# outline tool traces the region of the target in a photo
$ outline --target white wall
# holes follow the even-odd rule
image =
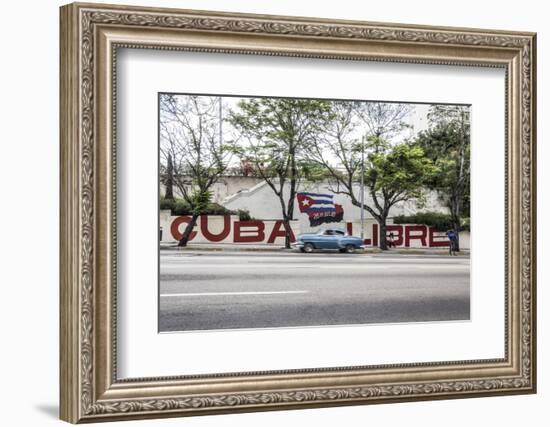
[[[5,2],[2,6],[2,63],[0,85],[0,177],[3,207],[13,203],[18,209],[2,209],[0,215],[0,285],[0,322],[2,334],[2,350],[0,354],[2,426],[40,426],[63,425],[56,417],[58,397],[58,120],[58,7],[62,2],[55,0],[29,0],[17,2]],[[549,247],[545,244],[549,234],[550,197],[545,189],[550,188],[550,167],[539,167],[539,189],[539,311],[539,395],[531,395],[294,411],[286,411],[153,421],[126,422],[124,426],[185,426],[189,427],[310,425],[317,426],[356,426],[375,425],[423,427],[438,426],[544,426],[548,424],[548,408],[550,404],[550,313],[550,284]],[[550,126],[545,118],[550,116],[548,77],[550,73],[550,31],[546,2],[538,0],[511,1],[507,0],[444,2],[436,0],[422,1],[362,2],[355,0],[281,0],[266,2],[243,0],[109,0],[114,3],[120,3],[292,15],[313,15],[321,17],[538,31],[539,152],[539,166],[550,163]],[[32,231],[23,236],[16,224],[24,224]],[[27,196],[24,189],[33,189]]]
[[[253,218],[265,219],[281,219],[282,215],[279,200],[266,182],[262,181],[253,187],[240,191],[225,199],[221,204],[229,210],[237,210],[241,209],[248,210]],[[345,221],[352,221],[360,218],[361,209],[353,205],[349,196],[334,193],[334,187],[327,183],[318,183],[302,182],[298,188],[297,192],[309,192],[319,194],[332,194],[334,198],[334,203],[343,206]],[[434,191],[426,191],[422,205],[413,200],[398,203],[390,209],[389,218],[399,215],[411,215],[420,211],[426,211],[448,213],[449,209],[443,205]],[[307,223],[307,214],[300,212],[298,201],[294,199],[294,217]],[[371,196],[365,190],[365,205],[374,206]],[[288,199],[290,185],[285,185],[283,189],[284,198]],[[359,198],[360,186],[356,184],[353,191],[356,197]],[[369,212],[365,211],[365,218],[373,218]]]
[[[263,182],[262,178],[235,176],[223,176],[211,187],[212,197],[212,202],[222,204],[226,198],[240,191],[254,187],[257,183]],[[179,190],[175,185],[173,189],[175,197],[182,197]],[[165,185],[160,185],[160,194],[164,196],[165,190]]]

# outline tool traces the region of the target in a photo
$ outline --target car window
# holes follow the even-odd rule
[[[341,236],[345,235],[345,233],[339,230],[335,230],[334,233],[337,235],[341,235]]]

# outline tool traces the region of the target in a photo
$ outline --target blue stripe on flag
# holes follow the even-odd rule
[[[334,204],[333,200],[323,199],[313,199],[312,202],[312,204],[323,204],[334,205]]]
[[[310,193],[298,193],[300,194],[311,197],[320,197],[329,198],[331,199],[335,196],[328,194]]]
[[[334,212],[337,210],[333,207],[334,208],[319,208],[311,207],[313,208],[308,208],[304,209],[304,212],[308,213],[313,212]]]

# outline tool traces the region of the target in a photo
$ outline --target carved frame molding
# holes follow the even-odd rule
[[[337,405],[534,392],[536,380],[535,309],[535,34],[525,33],[266,16],[84,4],[72,4],[61,8],[61,419],[74,422]],[[113,149],[116,120],[116,49],[122,47],[217,52],[438,64],[505,67],[507,71],[507,211],[506,358],[495,360],[373,367],[357,367],[180,378],[137,379],[133,381],[116,381],[116,257],[112,256],[116,244],[113,176],[116,160]],[[198,393],[193,387],[207,384],[211,391]],[[265,378],[274,380],[265,386]]]

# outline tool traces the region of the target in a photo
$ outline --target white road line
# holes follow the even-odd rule
[[[232,270],[235,269],[250,270],[254,269],[283,268],[290,270],[295,269],[336,270],[358,269],[365,270],[387,269],[390,270],[441,270],[468,269],[471,267],[467,264],[439,265],[383,265],[379,264],[375,265],[361,264],[349,265],[327,264],[321,265],[299,264],[295,264],[280,266],[275,266],[271,264],[218,264],[216,267],[211,264],[193,263],[186,264],[166,263],[162,263],[160,267],[162,273],[164,271],[187,269],[188,272],[192,269],[202,269],[212,268]]]
[[[192,293],[178,293],[160,294],[160,297],[177,297],[200,296],[224,296],[247,295],[261,295],[284,294],[302,294],[309,293],[309,291],[301,290],[292,290],[288,291],[254,291],[246,292],[248,291],[236,292],[214,292]]]

